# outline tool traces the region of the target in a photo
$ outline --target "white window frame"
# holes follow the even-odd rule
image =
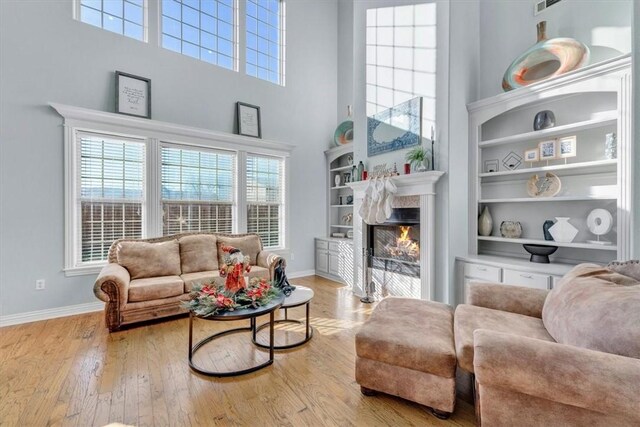
[[[245,233],[247,229],[247,209],[245,185],[247,153],[283,158],[283,218],[281,247],[268,249],[286,257],[290,253],[289,236],[289,160],[293,145],[272,140],[260,139],[190,127],[176,124],[127,116],[60,104],[51,103],[51,105],[64,119],[65,173],[65,253],[63,270],[66,276],[97,274],[108,261],[76,264],[78,211],[76,207],[77,196],[79,188],[77,178],[79,163],[76,147],[77,142],[75,136],[78,130],[146,141],[145,177],[146,187],[142,238],[157,237],[162,236],[161,163],[161,143],[196,148],[236,152],[236,169],[234,222],[233,233]]]
[[[279,19],[279,26],[278,30],[280,39],[280,42],[278,46],[279,56],[278,60],[280,69],[277,83],[267,79],[263,79],[259,77],[248,74],[247,69],[248,64],[246,55],[247,49],[247,16],[246,3],[245,1],[243,12],[243,18],[244,18],[242,30],[244,32],[243,36],[244,44],[239,48],[243,50],[244,74],[262,81],[284,87],[286,82],[286,19],[286,0],[278,0],[280,4]]]
[[[73,12],[73,18],[79,22],[91,26],[95,28],[99,28],[100,30],[107,31],[112,34],[117,34],[121,36],[126,37],[129,39],[134,40],[145,43],[149,43],[149,11],[148,6],[149,0],[143,0],[142,12],[143,14],[143,37],[141,41],[137,39],[123,34],[112,32],[101,27],[94,26],[86,23],[81,20],[81,0],[72,0]]]

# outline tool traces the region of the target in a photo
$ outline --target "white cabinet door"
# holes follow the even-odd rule
[[[340,255],[332,252],[329,252],[328,257],[328,264],[329,274],[333,275],[334,276],[339,277],[341,276],[340,267]]]
[[[503,283],[506,285],[522,286],[540,289],[549,289],[549,284],[550,276],[507,269],[503,269]]]
[[[329,255],[327,251],[321,250],[316,250],[316,270],[319,272],[324,273],[328,273],[329,271]]]
[[[501,274],[500,268],[496,267],[478,264],[464,263],[464,276],[468,278],[472,278],[480,281],[493,282],[499,283]]]

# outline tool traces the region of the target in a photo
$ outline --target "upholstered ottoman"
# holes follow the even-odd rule
[[[381,301],[356,336],[356,381],[360,384],[362,393],[367,396],[372,395],[377,391],[401,397],[429,407],[438,418],[446,418],[453,412],[455,404],[455,390],[456,356],[453,331],[453,309],[445,304],[421,300],[391,297]]]

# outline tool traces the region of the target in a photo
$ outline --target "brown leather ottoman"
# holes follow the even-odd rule
[[[451,307],[442,303],[413,299],[391,297],[381,301],[356,336],[356,381],[360,384],[362,393],[366,395],[373,395],[377,391],[401,397],[429,407],[438,418],[447,418],[453,412],[455,404],[455,390],[456,356],[453,329],[453,311]]]

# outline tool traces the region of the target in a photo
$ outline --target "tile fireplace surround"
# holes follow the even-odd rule
[[[431,171],[391,177],[397,188],[395,207],[420,207],[420,299],[432,300],[435,293],[435,206],[436,184],[444,173],[440,171]],[[362,257],[363,249],[368,247],[367,225],[358,214],[362,204],[368,181],[360,181],[347,184],[354,190],[353,244],[354,250],[354,292],[359,295],[363,295],[364,285],[362,275]]]

